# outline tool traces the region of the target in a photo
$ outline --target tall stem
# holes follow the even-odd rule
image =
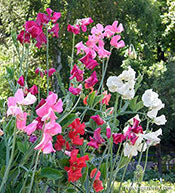
[[[36,162],[35,163],[34,170],[32,176],[30,185],[28,193],[31,193],[34,179],[35,174],[38,162],[39,158],[39,155],[41,151],[39,151],[37,155]]]
[[[16,124],[14,128],[13,139],[12,150],[10,159],[7,167],[3,178],[2,181],[0,188],[0,192],[2,192],[4,185],[5,185],[8,178],[8,176],[11,166],[14,156],[15,147],[16,139]]]
[[[46,49],[46,58],[47,72],[47,97],[49,94],[49,55],[48,51],[49,49],[49,45],[48,32],[48,28],[47,26],[46,35],[47,40]]]
[[[25,68],[26,71],[25,82],[27,82],[28,70],[28,62],[29,50],[29,46],[27,49],[26,62],[26,70]]]

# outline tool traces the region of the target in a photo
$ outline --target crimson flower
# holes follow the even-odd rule
[[[23,75],[21,76],[20,76],[17,82],[19,85],[23,87],[24,85],[24,79]]]
[[[90,176],[90,178],[94,178],[95,174],[96,174],[96,175],[95,179],[93,183],[93,187],[95,191],[95,192],[99,192],[103,190],[104,189],[102,183],[102,181],[100,179],[101,172],[96,170],[98,169],[96,168],[95,168],[91,171]]]
[[[74,33],[76,35],[80,33],[80,29],[79,25],[77,25],[73,26],[69,24],[67,28],[67,31],[70,32]]]
[[[112,135],[113,139],[113,142],[116,144],[124,142],[122,141],[125,140],[125,136],[123,134],[119,133],[116,133]]]
[[[86,89],[89,88],[93,87],[98,81],[96,73],[96,71],[94,71],[89,78],[85,80],[85,87]]]
[[[56,69],[54,68],[50,68],[48,71],[48,75],[49,77],[53,75],[54,72],[56,72]],[[47,74],[47,70],[45,70],[45,74]]]
[[[72,129],[69,131],[69,132],[68,136],[71,140],[73,144],[78,145],[83,145],[84,139],[79,137],[81,136],[79,135],[84,135],[85,131],[85,123],[82,123],[82,125],[79,118],[76,119],[68,126]]]
[[[95,121],[97,125],[103,125],[104,123],[103,119],[98,115],[93,116],[89,117]]]
[[[23,30],[22,30],[18,36],[17,35],[17,40],[19,40],[21,44],[28,43],[30,43],[30,34],[27,32]]]
[[[62,135],[57,135],[57,139],[54,147],[56,147],[54,148],[58,151],[62,150],[62,149],[64,146],[66,142]]]
[[[83,74],[84,72],[82,70],[78,69],[77,65],[75,64],[72,69],[71,71],[71,75],[73,75],[69,78],[70,80],[73,79],[75,77],[78,82],[84,81],[83,80]]]
[[[36,85],[34,85],[28,90],[31,94],[35,95],[38,94],[38,89]]]
[[[82,156],[84,157],[79,157],[78,159],[77,155],[79,150],[77,149],[73,149],[71,153],[71,157],[69,161],[70,165],[70,167],[65,167],[63,168],[67,171],[68,175],[68,181],[70,182],[74,182],[78,180],[78,179],[82,177],[82,173],[81,172],[82,168],[87,166],[86,163],[89,159],[88,155]]]
[[[76,88],[75,89],[72,85],[69,89],[69,93],[70,92],[74,95],[79,95],[80,94],[82,89],[82,85],[81,84]]]

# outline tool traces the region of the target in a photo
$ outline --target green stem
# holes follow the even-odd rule
[[[34,179],[35,174],[38,162],[39,158],[39,157],[41,150],[40,150],[37,155],[36,162],[35,163],[34,170],[32,176],[30,185],[28,193],[31,193]]]
[[[12,150],[10,159],[7,167],[3,178],[2,181],[0,188],[0,192],[2,192],[4,185],[5,185],[8,178],[8,176],[11,166],[14,156],[15,147],[16,139],[16,124],[14,128],[13,139]]]
[[[25,68],[26,71],[25,82],[27,82],[28,70],[28,60],[29,52],[29,48],[28,46],[27,51],[26,64],[26,70]]]
[[[48,32],[48,28],[47,26],[46,35],[47,40],[46,49],[46,58],[47,72],[47,97],[49,94],[49,55],[48,51],[49,49],[49,45]]]

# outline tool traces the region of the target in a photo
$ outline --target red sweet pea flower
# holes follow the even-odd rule
[[[58,151],[62,150],[62,149],[64,146],[66,141],[65,140],[62,135],[57,135],[57,139],[54,147],[56,147],[54,148]]]
[[[95,121],[97,125],[103,125],[104,123],[103,119],[98,115],[93,116],[89,117]]]
[[[24,79],[23,75],[21,76],[20,76],[17,82],[19,85],[23,87],[24,85]]]
[[[101,172],[99,171],[97,172],[97,168],[95,168],[91,171],[91,173],[90,173],[90,178],[94,178],[95,174],[96,174],[95,180],[99,179],[100,178]],[[97,172],[97,175],[96,172]]]
[[[79,137],[81,136],[79,135],[84,135],[85,131],[85,123],[82,123],[82,125],[79,118],[76,119],[68,126],[72,128],[71,129],[68,135],[68,136],[71,140],[73,144],[78,145],[83,145],[84,139]]]
[[[59,26],[58,22],[56,25],[55,23],[55,26],[50,29],[52,30],[49,30],[49,33],[53,32],[53,37],[55,37],[55,35],[58,39]]]
[[[98,81],[96,73],[96,71],[94,71],[89,78],[85,80],[85,87],[86,89],[89,88],[93,87]]]
[[[78,179],[82,177],[82,173],[81,172],[82,168],[87,166],[86,163],[86,161],[90,160],[89,159],[88,155],[82,156],[84,157],[77,158],[77,155],[79,150],[75,149],[73,151],[72,149],[71,156],[71,157],[69,161],[70,165],[70,167],[65,167],[64,169],[67,171],[68,175],[68,181],[70,182],[74,182],[78,180]]]
[[[95,180],[93,184],[93,189],[94,187],[95,192],[99,192],[103,190],[104,189],[103,186],[102,181],[98,179],[96,180]]]
[[[109,105],[110,97],[111,99],[111,94],[107,94],[107,91],[103,92],[104,97],[101,102],[103,103],[101,104]]]

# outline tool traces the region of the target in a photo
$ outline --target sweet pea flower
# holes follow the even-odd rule
[[[69,79],[71,80],[75,77],[78,82],[84,81],[83,80],[83,74],[84,72],[82,70],[78,69],[77,65],[75,64],[72,69],[71,71],[71,75],[72,75]]]
[[[101,102],[102,104],[109,105],[110,97],[111,99],[111,94],[107,94],[107,91],[105,91],[102,93],[104,96],[104,97]]]
[[[19,85],[23,87],[24,85],[24,79],[23,75],[21,76],[20,76],[17,82]]]
[[[105,140],[101,137],[100,132],[101,134],[101,128],[97,128],[94,132],[94,134],[93,139],[91,136],[90,139],[90,143],[89,141],[87,145],[91,146],[97,149],[99,148],[100,144],[102,144]]]
[[[98,81],[96,73],[96,71],[94,71],[89,78],[85,80],[85,87],[86,89],[89,88],[93,87]]]
[[[26,126],[24,130],[27,134],[27,135],[31,135],[37,128],[38,121],[36,120],[34,120],[34,121],[27,126]]]
[[[56,23],[59,18],[61,17],[61,13],[59,12],[54,12],[52,17],[51,18],[52,22],[55,23]]]
[[[30,34],[27,32],[23,30],[21,31],[20,32],[17,37],[17,40],[19,40],[21,44],[28,43],[30,43]]]
[[[46,11],[49,16],[51,16],[51,15],[53,11],[52,9],[48,8],[46,8]]]
[[[29,142],[33,143],[38,139],[36,135],[31,135],[29,139]]]
[[[93,21],[91,17],[87,18],[85,18],[81,19],[80,23],[81,21],[81,28],[83,32],[86,32],[87,30],[87,25],[91,24],[92,22],[93,24]]]
[[[50,21],[50,17],[44,13],[39,13],[37,14],[36,23],[40,26],[44,25],[42,24],[46,24]]]
[[[50,68],[48,71],[48,75],[49,77],[53,75],[54,72],[56,72],[56,69],[54,68]],[[47,70],[45,70],[45,74],[47,75]]]
[[[113,46],[116,47],[118,49],[121,48],[125,46],[125,44],[123,40],[120,40],[121,39],[121,36],[120,35],[117,35],[112,37],[111,41],[110,41],[111,46]],[[120,40],[120,41],[119,40]]]
[[[49,31],[49,33],[53,33],[53,37],[57,37],[58,39],[59,26],[59,24],[58,23],[54,25]]]
[[[80,59],[79,60],[85,65],[87,69],[93,70],[97,65],[99,65],[97,61],[93,59],[91,52],[88,52],[85,56]]]
[[[106,135],[108,139],[111,137],[111,128],[107,127],[106,130]]]
[[[81,84],[76,88],[75,89],[72,85],[69,89],[69,93],[70,92],[74,95],[79,95],[81,93],[82,89],[82,85]]]
[[[35,70],[35,74],[39,74],[41,77],[42,79],[44,76],[44,75],[41,69],[39,67]]]
[[[67,31],[70,32],[74,33],[75,35],[80,34],[80,29],[79,25],[77,25],[73,26],[69,24],[67,28]]]
[[[119,133],[114,133],[116,134],[112,134],[114,144],[115,143],[116,144],[121,143],[125,140],[125,136],[123,134]]]
[[[155,117],[153,120],[153,122],[157,125],[165,125],[165,124],[167,121],[165,117],[165,115],[160,115],[162,116]]]
[[[105,28],[105,33],[104,31],[105,36],[109,38],[110,37],[114,35],[116,33],[121,33],[124,29],[122,24],[119,24],[119,27],[118,25],[118,21],[114,21],[112,25],[107,25]]]
[[[33,85],[28,91],[33,95],[39,94],[38,93],[38,87],[35,85]]]
[[[121,88],[123,86],[123,82],[122,81],[119,77],[115,76],[111,76],[107,79],[107,83],[106,84],[110,92],[117,92],[119,88]]]
[[[97,125],[103,125],[104,123],[103,119],[98,115],[93,116],[89,117],[95,121]]]

